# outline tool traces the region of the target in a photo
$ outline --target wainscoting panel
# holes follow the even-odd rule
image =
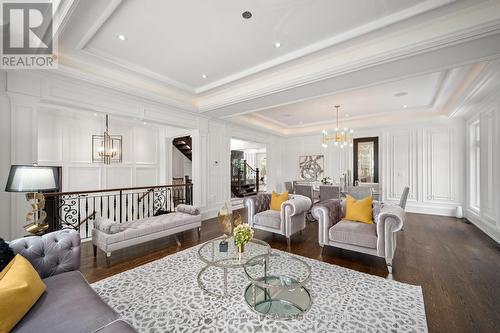
[[[136,169],[136,186],[145,186],[154,185],[158,184],[158,169],[155,167],[151,167],[137,166]]]
[[[408,200],[411,201],[416,201],[418,197],[417,178],[417,170],[418,166],[417,153],[417,130],[412,129],[390,132],[386,135],[387,149],[386,169],[387,173],[385,178],[387,186],[386,191],[386,199],[391,200],[398,201],[405,186],[409,186],[410,190]]]
[[[133,166],[117,165],[119,166],[108,166],[104,168],[105,176],[105,183],[104,187],[110,189],[110,188],[131,187],[133,183]]]
[[[494,168],[495,148],[497,155],[500,148],[494,141],[494,132],[499,129],[495,129],[496,121],[496,111],[494,108],[490,108],[480,115],[480,128],[481,160],[480,162],[481,166],[480,175],[481,179],[480,184],[480,204],[481,214],[486,222],[492,225],[496,225],[496,207],[499,203],[495,199],[495,185],[493,181],[496,177]],[[498,168],[495,172],[498,173]]]
[[[63,191],[79,191],[95,189],[100,189],[102,184],[101,171],[100,167],[80,166],[82,167],[74,166],[63,168]]]
[[[49,113],[40,113],[40,117],[38,117],[38,147],[49,147],[52,149],[38,149],[38,161],[40,165],[59,165],[62,163],[63,155],[63,126],[61,126],[61,119],[53,114]]]
[[[158,129],[154,127],[145,125],[142,127],[134,127],[134,149],[135,159],[136,163],[141,164],[158,164]]]
[[[429,129],[423,129],[424,188],[424,202],[453,202],[455,199],[454,183],[456,170],[455,161],[454,133],[452,128],[431,128]]]

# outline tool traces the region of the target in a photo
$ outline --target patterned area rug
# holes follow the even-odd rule
[[[306,286],[310,290],[313,301],[311,309],[299,319],[280,320],[259,316],[249,309],[243,298],[243,291],[249,282],[242,269],[229,270],[228,279],[230,297],[225,299],[208,295],[199,288],[197,282],[197,273],[205,266],[197,256],[199,245],[97,282],[91,285],[98,294],[140,332],[342,332],[427,332],[427,326],[422,291],[420,286],[414,286],[370,275],[311,259],[298,256],[312,267],[312,278]],[[222,270],[211,267],[203,277],[204,283],[216,290],[222,285]]]

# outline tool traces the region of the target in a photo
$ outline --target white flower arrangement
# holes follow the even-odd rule
[[[233,233],[235,245],[243,245],[247,243],[253,238],[254,233],[253,229],[247,224],[245,223],[239,225],[235,227]]]

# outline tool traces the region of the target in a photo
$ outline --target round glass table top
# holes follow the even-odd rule
[[[248,306],[254,311],[260,314],[272,317],[286,319],[300,316],[310,309],[312,302],[311,295],[305,285],[311,278],[311,268],[306,262],[299,258],[283,253],[273,253],[268,256],[257,256],[247,261],[244,267],[245,273],[251,282],[244,291],[244,298]]]
[[[258,255],[248,260],[244,266],[245,273],[251,282],[263,288],[273,288],[277,287],[277,281],[274,280],[267,282],[265,278],[270,276],[279,277],[279,285],[281,288],[292,289],[303,286],[304,284],[308,282],[311,276],[311,268],[306,262],[299,258],[283,253],[273,253],[267,256]]]
[[[237,247],[234,243],[233,237],[228,237],[222,236],[206,242],[199,248],[198,253],[200,259],[207,264],[213,266],[217,266],[223,268],[232,268],[241,267],[251,259],[257,256],[267,257],[271,252],[271,247],[266,242],[256,239],[250,240],[244,247],[244,251],[240,254]],[[221,251],[220,244],[223,240],[227,242],[227,251]]]

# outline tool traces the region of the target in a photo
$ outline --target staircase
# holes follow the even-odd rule
[[[245,161],[247,160],[240,159],[241,155],[239,151],[231,151],[231,188],[232,194],[236,197],[240,198],[255,195],[259,192],[259,168],[253,168]]]
[[[174,138],[173,141],[173,145],[185,156],[191,161],[192,161],[192,140],[191,136],[186,136],[184,137]]]

